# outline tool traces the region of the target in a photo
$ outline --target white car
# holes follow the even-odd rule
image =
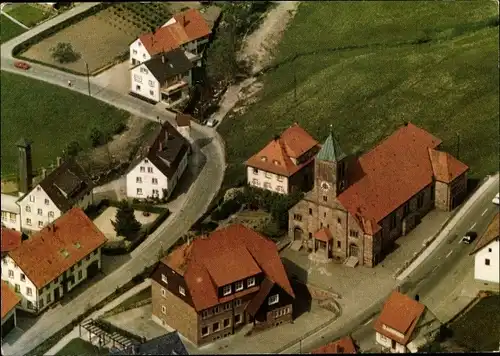
[[[493,198],[492,202],[497,205],[500,205],[500,193],[497,193],[495,197]]]
[[[208,120],[206,124],[209,127],[215,127],[217,124],[218,122],[219,121],[213,118],[211,118],[209,119]]]

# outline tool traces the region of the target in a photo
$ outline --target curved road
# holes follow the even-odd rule
[[[186,194],[186,198],[178,212],[174,213],[132,254],[130,259],[113,272],[89,287],[67,303],[53,308],[42,314],[33,326],[22,333],[18,339],[14,340],[8,337],[2,340],[3,355],[18,355],[25,354],[43,342],[84,312],[90,306],[105,298],[148,266],[155,262],[159,248],[168,249],[204,213],[221,186],[225,169],[225,156],[224,145],[219,135],[213,130],[193,123],[192,134],[195,142],[204,142],[200,145],[195,144],[193,161],[204,157],[205,164],[198,170],[196,178]],[[24,72],[12,66],[15,60],[12,56],[12,49],[18,44],[30,38],[36,34],[85,10],[99,3],[84,3],[36,27],[1,45],[1,70],[15,73],[64,87],[87,95],[87,79],[33,63],[30,70]],[[157,121],[158,116],[162,119],[172,122],[174,114],[157,108],[141,100],[106,89],[91,83],[91,92],[93,97],[138,116]],[[72,80],[73,84],[72,88],[68,88],[67,80]]]

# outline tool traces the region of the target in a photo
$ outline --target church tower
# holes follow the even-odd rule
[[[330,133],[316,157],[315,162],[315,187],[318,200],[321,203],[329,205],[334,203],[336,197],[347,188],[347,156],[342,150],[333,133],[332,125],[330,125]]]

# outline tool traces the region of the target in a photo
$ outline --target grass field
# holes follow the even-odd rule
[[[73,339],[55,355],[58,356],[62,356],[85,355],[108,355],[110,351],[106,348],[100,348],[91,344],[91,343],[80,338]]]
[[[169,20],[174,9],[170,3],[116,3],[62,30],[32,46],[21,54],[25,57],[84,74],[86,70],[85,62],[87,62],[91,73],[116,62],[124,53],[128,52],[130,44],[142,34],[150,32],[152,27],[157,28]],[[81,58],[73,63],[60,64],[52,58],[50,50],[60,42],[68,42],[72,44],[75,51],[81,54]]]
[[[6,12],[15,19],[23,24],[28,27],[32,27],[36,25],[40,22],[51,16],[51,12],[42,8],[31,4],[20,4],[14,7],[10,10]]]
[[[2,71],[0,76],[1,80],[2,104],[1,127],[1,165],[2,179],[6,179],[10,175],[15,174],[17,169],[17,150],[15,143],[22,137],[31,138],[33,142],[33,165],[34,169],[55,163],[56,157],[60,155],[68,143],[74,140],[79,141],[83,148],[90,148],[89,133],[94,126],[103,132],[110,132],[120,122],[125,122],[129,114],[123,111],[118,110],[98,100],[63,88],[22,76]]]
[[[0,14],[0,43],[3,43],[25,32],[25,29],[24,29],[12,21],[2,14],[1,16]]]
[[[223,121],[218,129],[225,139],[229,164],[226,176],[226,185],[231,185],[243,178],[245,174],[243,162],[265,145],[272,137],[296,121],[321,142],[326,138],[329,124],[333,125],[343,149],[351,153],[360,153],[369,149],[408,120],[430,131],[444,141],[443,148],[453,154],[457,152],[457,132],[460,136],[460,158],[471,167],[471,176],[480,176],[498,170],[498,116],[499,112],[498,63],[498,26],[496,2],[417,2],[313,2],[301,4],[276,51],[274,66],[264,76],[264,88],[259,101],[249,107],[245,114]],[[296,84],[296,96],[294,92],[294,75]]]

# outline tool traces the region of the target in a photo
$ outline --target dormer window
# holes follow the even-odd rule
[[[268,301],[268,305],[273,305],[279,302],[279,295],[277,294],[275,295],[273,295],[269,297]]]
[[[223,295],[226,296],[230,294],[231,294],[232,288],[231,290],[231,285],[227,285],[223,287]]]
[[[261,161],[266,162],[267,162],[267,157],[265,156],[261,156]]]
[[[241,281],[239,281],[235,283],[235,290],[236,292],[239,291],[243,290],[244,286],[243,287],[243,282]]]
[[[255,277],[251,277],[247,279],[247,287],[250,287],[255,286],[256,280],[255,282]]]

